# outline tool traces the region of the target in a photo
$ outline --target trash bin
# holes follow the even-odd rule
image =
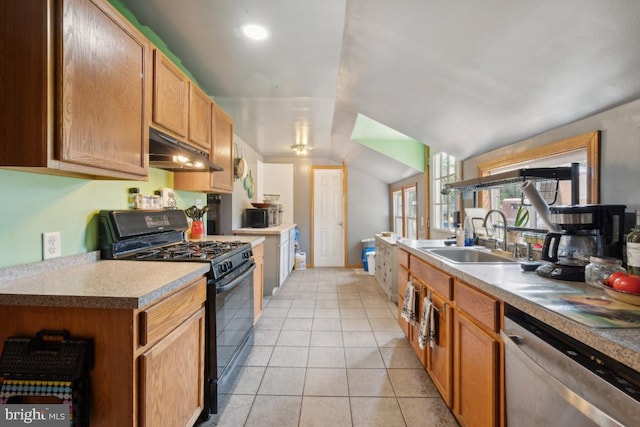
[[[362,248],[368,248],[375,247],[375,239],[373,238],[365,238],[367,239],[362,239],[361,242]]]
[[[369,275],[375,275],[375,260],[376,252],[374,251],[372,252],[367,252],[366,256],[367,256],[368,271]]]
[[[373,238],[369,238],[365,239],[362,239],[361,242],[362,247],[361,258],[363,265],[364,270],[368,272],[368,266],[367,253],[376,251],[375,250],[375,239]]]
[[[305,270],[306,268],[306,253],[304,252],[299,252],[295,254],[295,269],[298,270]]]

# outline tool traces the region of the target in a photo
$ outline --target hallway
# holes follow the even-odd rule
[[[203,426],[367,426],[457,426],[455,419],[444,404],[397,324],[397,307],[381,293],[373,276],[356,272],[352,269],[318,268],[293,272],[275,296],[265,299],[265,309],[255,327],[255,344],[232,394],[220,414],[212,416]]]

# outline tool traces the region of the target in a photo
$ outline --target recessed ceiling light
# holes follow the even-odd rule
[[[243,26],[242,30],[245,36],[253,40],[263,40],[265,39],[270,35],[266,28],[257,24],[247,24]]]

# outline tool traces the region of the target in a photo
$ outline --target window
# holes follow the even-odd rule
[[[408,188],[404,189],[405,213],[406,236],[402,236],[410,239],[417,239],[417,198],[416,185]]]
[[[455,194],[451,191],[443,195],[441,191],[445,184],[456,181],[457,173],[457,165],[456,158],[443,152],[434,154],[432,158],[433,181],[433,188],[432,225],[434,229],[448,231],[452,231],[456,228],[453,219],[453,213],[455,209]]]
[[[393,192],[393,212],[394,222],[393,233],[399,236],[403,236],[403,190],[398,190]]]
[[[535,209],[523,195],[521,183],[500,188],[490,190],[490,208],[501,210],[505,215],[509,227],[519,227],[535,229],[543,229],[547,228],[539,217]],[[492,173],[498,173],[520,168],[555,167],[564,167],[569,166],[574,162],[579,164],[579,185],[580,189],[579,204],[586,204],[586,153],[583,149],[576,152],[534,160],[526,163],[492,171]],[[542,198],[549,205],[571,205],[571,187],[569,181],[545,180],[534,182],[536,189]]]
[[[401,189],[392,191],[393,207],[393,231],[396,235],[411,239],[417,239],[417,184],[409,186],[403,186]]]
[[[572,163],[579,163],[579,204],[599,203],[599,172],[598,168],[599,160],[599,131],[585,134],[532,149],[519,154],[500,158],[478,165],[480,175],[484,176],[520,168],[551,167],[568,166]],[[503,211],[507,220],[507,225],[533,229],[543,229],[547,228],[538,217],[534,208],[530,206],[524,206],[521,210],[521,184],[488,191],[483,191],[479,193],[480,206],[490,209],[498,209]],[[556,194],[556,181],[543,181],[536,183],[536,188],[547,204],[566,205],[571,204],[571,189],[569,181],[560,181]],[[529,216],[521,222],[515,220],[523,215],[525,208]],[[517,216],[520,209],[521,215]]]

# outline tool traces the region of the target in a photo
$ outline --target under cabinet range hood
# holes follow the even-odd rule
[[[149,145],[149,166],[152,167],[177,172],[201,172],[206,171],[211,172],[224,170],[221,166],[214,163],[210,162],[208,153],[191,146],[179,140],[161,132],[154,128],[150,128],[149,133],[150,142]]]

